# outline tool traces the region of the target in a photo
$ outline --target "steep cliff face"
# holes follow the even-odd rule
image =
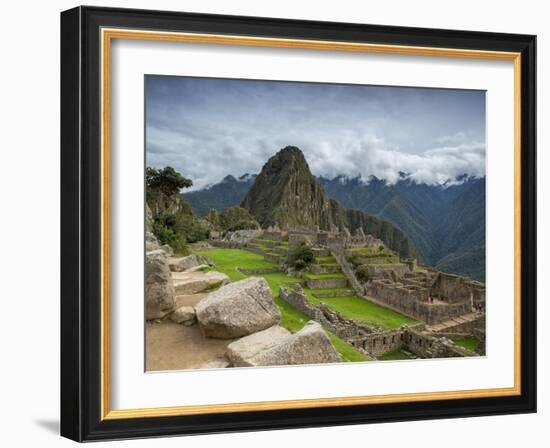
[[[302,153],[298,148],[289,146],[281,150],[266,163],[242,202],[242,207],[248,210],[263,227],[278,225],[282,228],[297,226],[304,226],[313,227],[317,225],[323,228],[329,228],[331,223],[330,218],[330,201],[325,195],[322,188],[312,174]]]
[[[301,150],[296,147],[289,146],[284,148],[268,160],[242,202],[242,207],[248,210],[263,227],[277,225],[282,228],[303,227],[318,227],[324,230],[329,230],[335,227],[341,230],[346,226],[352,233],[361,227],[365,232],[381,239],[391,248],[397,251],[403,256],[410,256],[414,254],[414,248],[405,235],[391,224],[358,210],[348,210],[335,200],[328,198],[319,182],[312,174]]]
[[[206,239],[208,235],[208,230],[205,224],[196,216],[187,202],[182,199],[181,195],[177,192],[173,194],[169,195],[158,189],[154,189],[148,188],[146,192],[146,202],[147,206],[146,215],[146,227],[148,231],[152,231],[162,244],[169,244],[176,252],[185,253],[186,249],[186,244]]]

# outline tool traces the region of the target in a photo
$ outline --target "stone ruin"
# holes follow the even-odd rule
[[[483,285],[460,276],[439,272],[407,272],[398,279],[376,279],[367,284],[365,291],[366,295],[373,298],[387,306],[411,316],[430,325],[435,324],[474,312],[483,313],[485,306],[485,289]]]
[[[305,242],[316,250],[322,250],[335,257],[342,271],[357,295],[421,321],[425,327],[422,331],[428,333],[475,335],[483,344],[485,332],[485,284],[460,276],[439,272],[418,265],[416,258],[402,259],[388,248],[381,240],[365,233],[360,228],[353,234],[346,228],[340,230],[335,227],[328,231],[315,228],[294,228],[284,232],[274,226],[263,231],[261,237],[275,241],[287,240],[289,248]],[[338,335],[346,335],[354,326],[348,323],[344,325],[342,316],[336,317],[328,307],[312,307],[308,303],[287,294],[286,298],[292,302],[294,306]],[[365,335],[367,330],[363,329],[364,334],[355,337],[353,345],[374,355],[389,351],[393,347],[401,347],[401,339],[396,340],[397,334],[386,334],[370,331],[367,340]],[[425,357],[432,353],[428,348],[439,347],[433,340],[423,342],[419,336],[414,336],[406,345],[415,347],[412,352]],[[359,282],[354,274],[358,266],[365,266],[371,279],[366,283]],[[354,265],[348,262],[353,257]]]
[[[279,293],[281,299],[308,316],[311,319],[319,323],[328,330],[354,347],[359,351],[371,357],[377,357],[401,349],[405,349],[422,358],[474,356],[476,354],[460,347],[454,345],[450,339],[427,333],[424,330],[425,324],[420,324],[413,327],[404,326],[398,329],[385,331],[377,327],[346,318],[336,311],[329,308],[326,304],[314,305],[309,303],[300,285],[296,284],[289,288],[281,287]]]

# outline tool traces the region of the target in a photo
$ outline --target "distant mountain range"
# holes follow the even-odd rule
[[[300,177],[307,180],[301,186],[312,184],[306,189],[311,198],[327,196],[348,209],[360,210],[393,224],[411,240],[421,261],[442,271],[460,274],[485,282],[485,179],[463,176],[443,185],[429,185],[415,182],[402,172],[400,181],[390,185],[384,180],[372,176],[367,180],[338,176],[332,179],[308,177],[309,169],[306,162],[307,174],[305,170]],[[289,212],[289,207],[297,210],[301,207],[311,208],[313,204],[288,202],[292,197],[286,194],[284,200],[269,197],[282,192],[283,184],[290,185],[287,177],[277,186],[278,178],[284,170],[274,173],[265,185],[259,183],[253,196],[258,203],[254,204],[250,198],[246,199],[248,192],[256,182],[257,176],[247,174],[240,177],[226,176],[221,182],[198,191],[187,193],[183,195],[197,214],[202,216],[211,208],[221,211],[225,208],[242,204],[249,210],[262,225],[272,223],[275,215],[275,205],[280,205],[278,213]],[[356,211],[348,210],[342,214],[347,225],[353,227],[357,217],[352,216]],[[318,192],[313,182],[322,187]],[[300,161],[298,170],[305,169]],[[290,163],[286,159],[282,164]]]
[[[231,175],[227,175],[218,183],[208,186],[203,189],[185,193],[183,195],[198,216],[203,216],[207,213],[209,209],[215,209],[221,212],[227,208],[239,205],[254,182],[256,175],[245,174],[237,178]]]
[[[391,222],[405,232],[414,243],[420,257],[423,262],[439,270],[466,275],[485,283],[485,178],[478,178],[463,176],[447,185],[429,185],[416,183],[403,174],[400,180],[391,186],[384,180],[371,176],[367,183],[358,178],[348,178],[341,176],[331,179],[319,178],[320,182],[329,196],[338,200],[345,206],[361,209]]]

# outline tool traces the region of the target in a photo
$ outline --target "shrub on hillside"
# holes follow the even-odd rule
[[[187,253],[187,243],[184,237],[180,234],[175,231],[174,228],[167,224],[165,220],[158,218],[154,220],[152,228],[153,233],[161,245],[167,244],[172,247],[176,253],[181,254]],[[168,221],[171,222],[170,218]]]
[[[192,243],[206,239],[208,236],[208,229],[192,212],[186,213],[186,209],[187,203],[175,214],[164,213],[155,217],[153,225],[153,232],[161,244],[168,244],[173,248],[175,252],[182,254],[187,252],[187,243]]]
[[[371,279],[368,269],[366,265],[361,265],[356,269],[355,273],[358,280],[362,283],[366,283],[370,281]]]
[[[292,267],[297,270],[302,270],[306,268],[309,264],[313,263],[315,259],[314,254],[311,248],[304,241],[297,246],[290,250],[288,256],[288,265]]]

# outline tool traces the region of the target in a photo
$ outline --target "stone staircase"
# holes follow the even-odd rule
[[[473,312],[463,315],[441,322],[437,324],[426,326],[426,330],[432,332],[447,332],[452,333],[453,328],[468,323],[473,322],[482,317],[482,313]]]

